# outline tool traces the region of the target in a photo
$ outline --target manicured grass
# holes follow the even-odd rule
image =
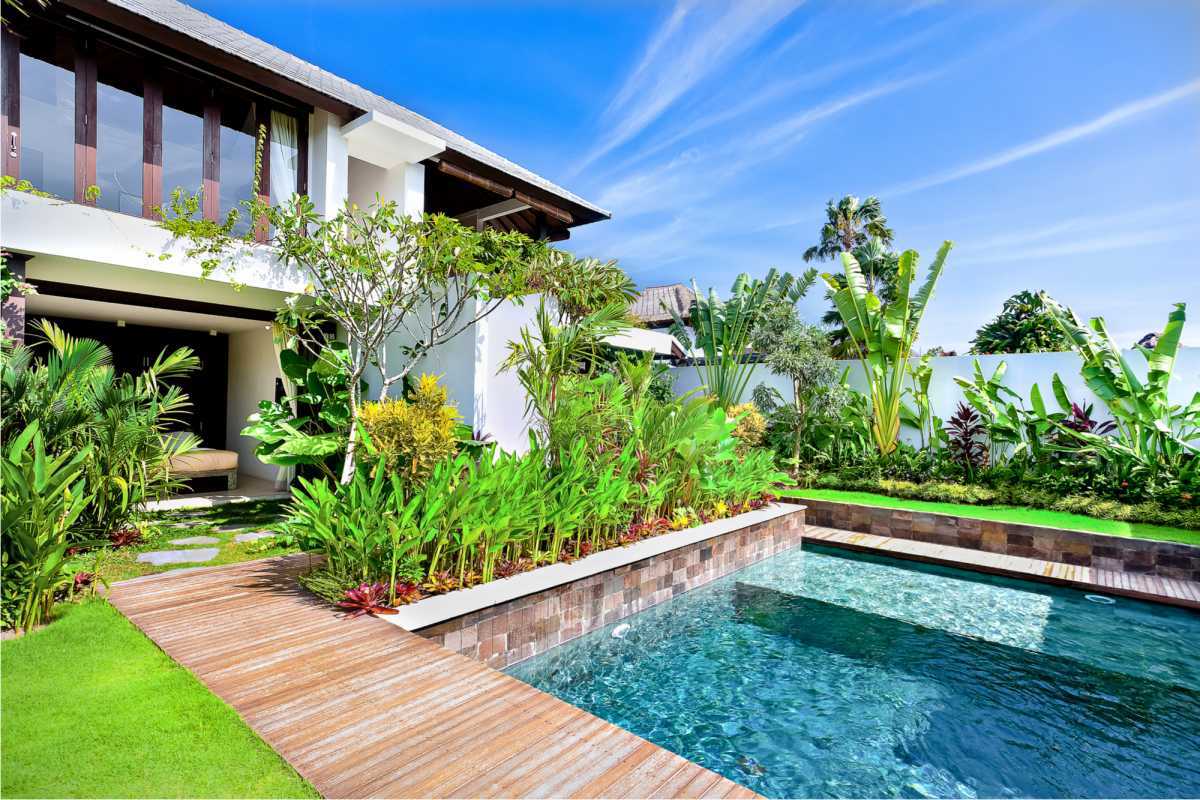
[[[1147,524],[1093,518],[1082,515],[1023,507],[996,505],[973,505],[905,499],[867,492],[826,489],[794,489],[781,492],[785,496],[851,503],[881,507],[949,514],[963,517],[1038,525],[1134,538],[1176,542],[1200,546],[1200,531]]]
[[[314,789],[242,722],[235,712],[160,650],[104,600],[66,607],[62,618],[26,637],[0,642],[0,665],[3,697],[0,793],[5,797],[317,797]]]

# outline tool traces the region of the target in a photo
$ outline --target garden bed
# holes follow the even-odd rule
[[[805,521],[804,505],[776,504],[767,507],[684,530],[651,537],[628,546],[606,550],[569,563],[559,563],[470,588],[427,598],[400,608],[396,614],[381,618],[499,669],[665,601],[677,595],[801,543]]]
[[[1016,522],[953,515],[928,511],[851,503],[838,500],[825,500],[807,497],[808,522],[815,525],[878,535],[1096,568],[1131,574],[1153,575],[1181,580],[1200,581],[1200,546],[1117,536]]]
[[[944,514],[975,519],[1017,523],[1122,537],[1170,542],[1200,546],[1200,532],[1182,528],[1098,518],[1077,514],[1018,506],[1000,505],[981,505],[919,500],[861,491],[814,488],[783,490],[782,495],[807,500],[836,501],[860,505]]]

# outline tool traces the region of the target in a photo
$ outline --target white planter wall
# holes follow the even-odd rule
[[[952,415],[963,396],[953,377],[960,376],[970,379],[973,374],[973,361],[977,358],[988,377],[1002,360],[1008,364],[1003,383],[1021,396],[1027,405],[1032,385],[1038,384],[1049,408],[1058,408],[1051,389],[1052,376],[1056,373],[1061,377],[1071,399],[1076,402],[1089,402],[1094,405],[1093,416],[1100,419],[1108,416],[1104,405],[1086,387],[1080,373],[1080,359],[1074,352],[1056,353],[940,357],[932,359],[933,375],[930,385],[930,396],[935,415],[945,419]],[[1181,348],[1177,358],[1169,395],[1174,403],[1187,403],[1200,388],[1200,348]],[[789,400],[792,395],[790,381],[772,373],[760,364],[752,375],[743,400],[749,400],[754,388],[762,382],[774,386]],[[696,369],[689,366],[672,368],[676,393],[682,394],[701,385]],[[866,386],[861,365],[856,361],[840,361],[839,368],[849,367],[849,384],[856,389],[865,392]],[[1135,351],[1125,351],[1125,356],[1143,378],[1145,374],[1145,359]],[[905,428],[901,433],[905,440],[916,443],[918,438],[915,431]]]

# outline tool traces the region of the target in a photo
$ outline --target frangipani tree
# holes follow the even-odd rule
[[[799,278],[771,269],[765,279],[752,279],[745,273],[739,275],[732,286],[729,299],[723,301],[714,289],[710,289],[707,296],[700,293],[693,279],[692,285],[694,297],[689,312],[692,331],[674,309],[668,309],[674,318],[669,330],[687,351],[701,350],[705,363],[695,365],[700,382],[723,410],[739,403],[757,364],[750,351],[751,340],[762,312],[769,303],[780,298],[794,304],[803,296],[816,280],[816,269],[810,269]]]
[[[952,242],[946,240],[939,250],[919,289],[912,295],[919,255],[913,250],[904,251],[899,259],[892,300],[885,307],[877,294],[869,289],[859,263],[851,253],[841,253],[845,278],[827,273],[822,276],[831,289],[833,301],[844,323],[867,380],[872,409],[871,432],[876,446],[881,454],[888,455],[896,449],[902,417],[901,406],[908,363],[918,334],[920,322],[944,267]]]

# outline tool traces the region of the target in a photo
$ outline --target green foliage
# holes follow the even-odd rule
[[[69,336],[54,324],[34,325],[42,339],[43,359],[36,359],[35,345],[6,349],[0,360],[0,403],[4,407],[1,440],[37,421],[50,454],[73,453],[90,446],[92,454],[83,468],[93,500],[84,511],[77,527],[81,536],[102,536],[131,524],[142,501],[159,498],[178,485],[169,472],[170,459],[190,451],[198,442],[192,435],[168,435],[169,430],[181,426],[191,402],[170,380],[197,369],[198,359],[186,348],[160,354],[149,368],[140,374],[117,374],[112,366],[112,353],[97,341]]]
[[[1103,318],[1094,318],[1085,326],[1074,312],[1043,296],[1048,309],[1082,360],[1081,374],[1089,388],[1105,404],[1116,426],[1115,436],[1107,437],[1084,431],[1071,432],[1090,452],[1128,468],[1131,479],[1158,480],[1165,474],[1194,485],[1200,475],[1200,450],[1193,443],[1200,435],[1200,391],[1186,404],[1171,403],[1169,389],[1186,315],[1186,306],[1181,303],[1175,305],[1154,349],[1137,348],[1145,361],[1146,377],[1141,379],[1110,335]]]
[[[803,296],[815,281],[816,271],[811,269],[798,279],[788,273],[781,274],[772,269],[764,280],[752,279],[745,272],[736,278],[727,300],[722,300],[713,288],[707,295],[701,294],[693,281],[693,300],[688,313],[689,327],[674,309],[670,309],[673,319],[670,331],[687,351],[701,350],[704,362],[695,365],[701,383],[721,407],[726,409],[740,402],[758,362],[749,353],[755,331],[765,310],[770,304],[781,301],[793,305]]]
[[[609,306],[627,307],[637,294],[635,285],[614,260],[603,262],[595,258],[578,258],[564,251],[548,248],[543,257],[534,260],[530,288],[552,299],[562,322],[572,323]]]
[[[920,322],[953,243],[947,241],[942,245],[916,295],[910,294],[916,277],[917,253],[909,249],[900,256],[895,287],[895,299],[885,307],[877,294],[869,289],[856,259],[849,253],[841,253],[845,275],[844,284],[829,274],[823,276],[833,292],[833,299],[843,320],[868,383],[871,403],[871,429],[874,442],[880,453],[886,456],[895,449],[901,422],[901,403],[908,360],[917,337]]]
[[[437,376],[422,374],[407,398],[365,403],[359,415],[373,448],[390,471],[398,472],[409,482],[420,482],[428,476],[435,464],[452,454],[458,447],[457,425],[460,418],[456,407],[447,404],[447,390],[439,385]]]
[[[971,343],[970,354],[1057,352],[1069,349],[1068,340],[1044,302],[1042,293],[1022,291],[1013,295],[1004,302],[1002,312],[978,329]]]
[[[732,434],[738,441],[736,449],[736,455],[743,456],[747,454],[761,443],[765,434],[767,425],[766,420],[753,401],[729,407],[727,415],[737,422]]]
[[[294,393],[277,401],[260,401],[258,412],[250,416],[240,434],[258,440],[254,455],[265,463],[281,466],[310,466],[331,477],[339,475],[351,416],[349,382],[349,350],[343,342],[332,341],[315,348],[315,355],[295,349],[280,350],[281,371],[297,389]]]
[[[868,243],[871,238],[879,239],[882,245],[888,246],[892,244],[894,233],[888,226],[878,198],[871,195],[861,202],[858,197],[848,195],[835,202],[831,200],[826,203],[826,220],[821,227],[819,243],[808,248],[803,255],[804,261],[827,260],[843,252],[851,252],[856,248]]]
[[[0,611],[4,627],[28,631],[48,621],[56,594],[70,585],[72,574],[67,570],[66,551],[71,545],[68,532],[93,498],[85,492],[84,464],[92,454],[90,447],[54,456],[48,455],[44,438],[37,422],[31,422],[6,444],[0,466],[2,481],[2,521],[0,525],[3,565],[3,605]]]

